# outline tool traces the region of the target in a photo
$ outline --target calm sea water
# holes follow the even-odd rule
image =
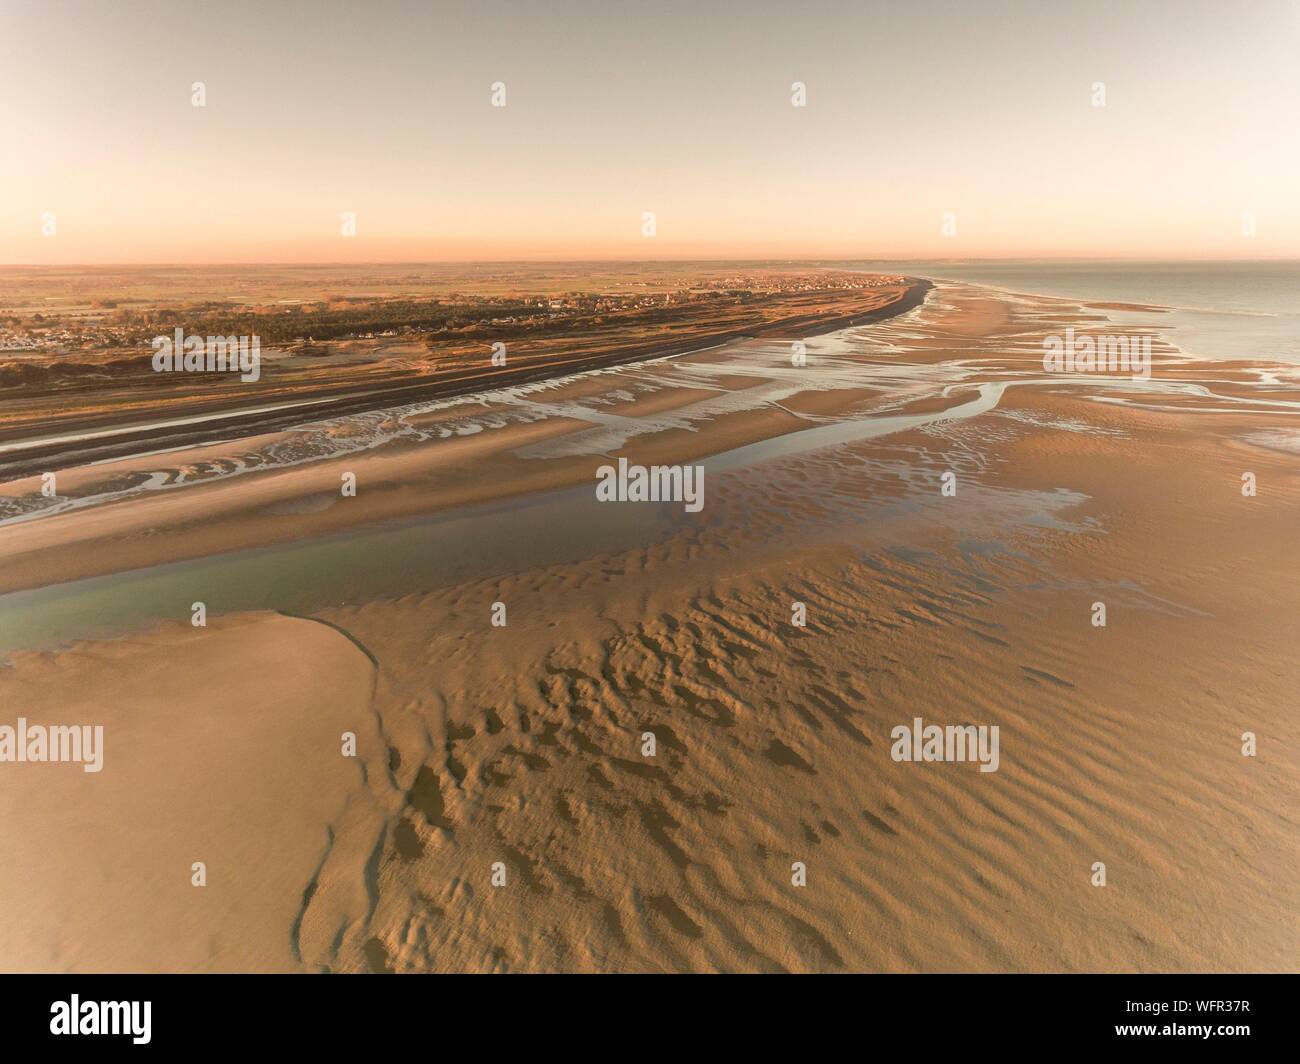
[[[858,262],[853,267],[911,274],[938,280],[963,281],[1009,291],[1096,301],[1140,303],[1170,308],[1162,318],[1166,338],[1186,353],[1206,358],[1280,361],[1300,364],[1300,262],[1208,262],[1186,263],[1117,261],[1059,262],[1009,260],[999,261]]]

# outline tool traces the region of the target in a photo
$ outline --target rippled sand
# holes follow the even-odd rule
[[[41,846],[0,872],[0,898],[23,897],[24,922],[0,921],[0,958],[17,969],[646,970],[1289,970],[1300,946],[1296,634],[1300,587],[1294,579],[1297,401],[1293,369],[1193,362],[1160,345],[1152,382],[1054,378],[1041,371],[1041,336],[1065,321],[1105,328],[1098,310],[946,285],[908,317],[810,341],[808,368],[790,367],[788,344],[756,343],[457,402],[316,426],[262,441],[80,472],[85,498],[121,492],[117,500],[0,526],[6,587],[350,529],[494,498],[591,483],[593,467],[620,453],[640,462],[706,460],[709,499],[703,514],[647,523],[639,542],[611,539],[577,560],[537,560],[496,576],[446,582],[413,573],[408,594],[324,599],[306,618],[247,611],[190,630],[186,598],[160,627],[51,652],[14,650],[0,680],[5,705],[77,706],[106,723],[105,789],[52,765],[0,775],[5,823],[37,810]],[[1001,727],[1001,767],[892,761],[889,730],[914,719]],[[89,837],[54,815],[92,792],[105,830]],[[156,808],[146,855],[120,843],[123,824]],[[140,914],[138,868],[166,886],[166,903]],[[56,890],[86,861],[102,871],[90,893]],[[167,718],[201,729],[202,757],[168,731]],[[190,888],[190,855],[211,854],[210,886]],[[339,470],[354,467],[362,487],[355,501],[336,499]],[[338,755],[343,730],[359,735],[356,761]],[[88,935],[86,915],[131,914]],[[383,565],[355,535],[356,566]],[[1241,472],[1257,474],[1258,497],[1241,496]],[[1258,757],[1241,756],[1242,732],[1257,734]],[[491,626],[493,602],[508,606],[507,627]],[[808,626],[791,625],[792,603],[807,604]],[[657,757],[641,756],[645,731],[658,737]],[[956,473],[957,496],[940,494],[943,473]],[[1096,601],[1107,603],[1107,627],[1090,623]],[[807,866],[807,886],[791,885],[793,863]]]

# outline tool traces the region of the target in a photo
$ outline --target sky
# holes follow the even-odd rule
[[[0,264],[404,261],[542,259],[1095,257],[1178,259],[1300,259],[1300,2],[1144,2],[825,2],[821,0],[532,2],[265,2],[0,0]],[[806,107],[792,106],[794,82],[806,85]],[[493,83],[505,84],[505,107],[492,106]],[[193,106],[194,82],[203,82],[207,105]],[[343,236],[345,211],[354,215],[356,236]]]

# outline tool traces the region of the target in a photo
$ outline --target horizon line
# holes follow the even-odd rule
[[[270,267],[454,266],[459,265],[605,265],[760,264],[911,263],[949,265],[995,263],[1058,263],[1267,264],[1300,263],[1300,255],[1252,258],[1192,257],[1154,257],[1052,255],[1046,256],[874,257],[778,256],[753,258],[720,256],[668,258],[610,258],[588,257],[525,258],[409,259],[339,260],[276,260],[256,261],[239,259],[192,261],[181,260],[76,262],[58,263],[0,262],[0,269],[140,268]]]

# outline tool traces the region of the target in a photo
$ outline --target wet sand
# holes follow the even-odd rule
[[[1294,651],[1300,597],[1293,570],[1300,401],[1293,368],[1193,362],[1158,344],[1152,382],[1053,378],[1041,370],[1042,335],[1067,322],[1101,328],[1104,309],[948,285],[911,315],[810,341],[808,367],[791,367],[788,344],[763,341],[484,396],[64,473],[82,503],[0,526],[0,587],[81,595],[77,581],[115,573],[90,610],[69,609],[58,649],[10,638],[0,694],[13,715],[105,724],[105,770],[94,776],[67,765],[3,765],[0,792],[16,860],[0,868],[0,896],[19,918],[0,922],[0,963],[15,970],[656,971],[1290,971],[1300,943],[1300,776]],[[225,574],[268,573],[328,539],[308,617],[284,617],[290,593],[258,575],[240,608],[190,628],[191,585],[164,583],[116,637],[75,642],[77,623],[110,625],[149,567],[222,555]],[[700,514],[565,502],[619,454],[641,463],[705,461],[708,503]],[[1001,767],[892,761],[890,730],[914,719],[1000,726]],[[471,513],[456,540],[392,539]],[[191,862],[209,854],[209,887],[191,887]],[[437,552],[478,553],[478,567],[462,571]],[[357,473],[357,498],[338,495],[341,472]],[[358,735],[356,759],[339,754],[342,731]],[[1258,756],[1241,756],[1244,731],[1257,736]],[[1241,495],[1244,471],[1256,474],[1258,496]],[[807,627],[791,625],[793,603],[807,605]],[[956,496],[941,494],[942,474],[956,473]]]
[[[480,392],[717,347],[745,337],[804,338],[902,314],[924,301],[929,281],[899,278],[870,288],[769,292],[751,302],[704,310],[690,303],[668,305],[647,315],[648,321],[627,323],[596,318],[571,334],[516,340],[511,332],[511,355],[501,366],[492,361],[488,339],[503,334],[490,330],[478,340],[468,335],[428,339],[429,347],[415,335],[345,342],[341,358],[302,354],[300,345],[269,349],[252,388],[237,374],[158,374],[148,351],[108,349],[72,359],[62,355],[27,357],[11,365],[0,362],[4,401],[0,408],[0,474],[8,480],[160,449],[176,449],[243,436],[270,433],[312,417],[338,417]]]

